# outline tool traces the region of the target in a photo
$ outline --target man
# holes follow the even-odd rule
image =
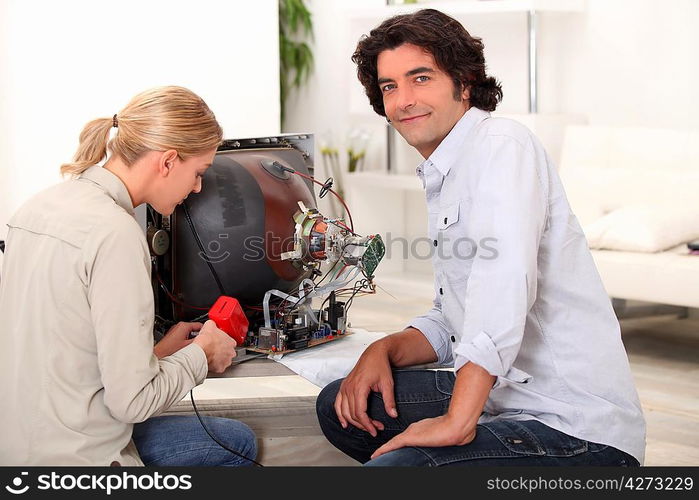
[[[448,15],[429,9],[388,19],[360,41],[352,58],[371,104],[426,159],[416,170],[425,187],[429,216],[429,232],[435,246],[434,268],[436,296],[431,311],[413,320],[406,329],[369,345],[347,378],[329,384],[318,397],[317,410],[322,430],[334,445],[365,465],[602,465],[635,466],[644,461],[645,424],[616,319],[578,223],[569,206],[556,170],[536,137],[522,125],[511,120],[489,117],[503,95],[497,80],[486,75],[482,43]],[[395,370],[434,361],[454,365],[454,371]],[[474,254],[464,242],[495,249]]]

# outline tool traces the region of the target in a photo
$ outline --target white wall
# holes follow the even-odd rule
[[[121,0],[117,2],[86,0],[1,0],[0,10],[0,240],[6,233],[6,222],[17,207],[32,194],[60,180],[58,167],[73,156],[83,124],[94,118],[114,115],[135,94],[152,86],[173,84],[188,87],[204,98],[222,124],[226,138],[279,134],[278,35],[278,0],[200,0],[196,2],[177,0]]]
[[[591,125],[636,126],[683,129],[699,129],[699,101],[696,90],[699,84],[699,3],[695,0],[587,0],[585,12],[573,15],[544,13],[541,24],[541,111],[585,113]]]

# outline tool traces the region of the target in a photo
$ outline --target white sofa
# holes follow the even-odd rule
[[[575,125],[567,128],[562,149],[559,171],[571,205],[583,228],[613,210],[635,204],[653,202],[669,202],[679,204],[699,204],[699,131],[684,131],[638,128],[618,128]],[[611,298],[636,300],[694,308],[699,307],[699,255],[689,255],[686,244],[679,244],[672,249],[655,253],[647,253],[612,250],[593,250],[593,255],[607,291]],[[699,219],[692,223],[699,225]]]

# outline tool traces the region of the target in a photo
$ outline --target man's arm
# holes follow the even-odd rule
[[[536,299],[539,276],[539,245],[545,229],[548,205],[548,185],[545,153],[532,142],[524,143],[509,137],[494,136],[488,138],[483,148],[483,168],[466,225],[470,237],[477,241],[488,237],[494,239],[497,251],[496,257],[492,259],[476,258],[473,262],[463,302],[466,311],[459,341],[454,347],[454,366],[457,370],[470,361],[486,369],[491,375],[507,377],[520,349],[527,317]]]
[[[431,344],[421,331],[413,327],[409,327],[401,331],[388,336],[376,342],[382,344],[382,348],[385,349],[391,366],[397,368],[434,362],[437,361],[437,356]]]
[[[407,446],[430,446],[435,447],[461,445],[470,443],[476,437],[476,425],[496,378],[481,367],[473,363],[467,363],[458,371],[451,401],[447,414],[439,417],[424,419],[410,425],[406,430],[377,449],[371,457],[373,459],[390,451]]]

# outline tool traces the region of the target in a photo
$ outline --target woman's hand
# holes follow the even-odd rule
[[[200,332],[193,342],[202,348],[207,358],[208,367],[209,371],[216,373],[223,373],[232,363],[233,358],[236,357],[236,341],[226,333],[219,329],[214,321],[208,319],[202,327]]]
[[[171,355],[190,344],[193,340],[188,337],[194,332],[198,332],[204,324],[196,322],[191,323],[185,322],[179,322],[168,330],[164,337],[154,346],[154,353],[159,359]]]

